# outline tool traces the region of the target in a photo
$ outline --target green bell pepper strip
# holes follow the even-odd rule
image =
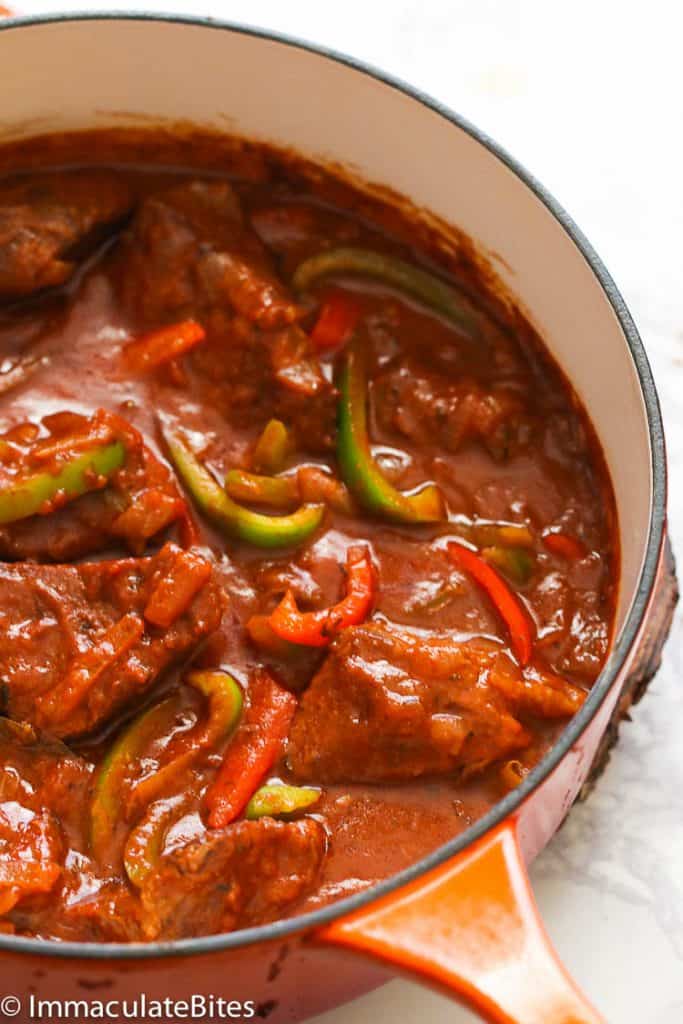
[[[149,806],[141,820],[130,833],[126,842],[123,855],[124,867],[130,881],[138,888],[142,886],[161,855],[165,838],[169,829],[180,817],[191,801],[192,794],[182,793],[165,800],[157,801]]]
[[[533,551],[535,546],[534,536],[527,525],[521,524],[486,522],[476,522],[473,527],[471,541],[479,548],[495,547],[512,548],[525,548]]]
[[[122,442],[116,441],[110,444],[95,446],[89,451],[76,454],[65,462],[56,473],[41,472],[9,482],[0,487],[0,526],[33,516],[49,509],[50,503],[59,497],[61,501],[74,499],[90,491],[101,489],[109,479],[125,463],[126,451]]]
[[[480,334],[474,314],[468,309],[462,296],[457,290],[434,275],[391,255],[354,247],[343,247],[322,252],[307,259],[297,267],[292,282],[295,289],[299,291],[306,290],[319,279],[334,274],[355,274],[374,278],[405,292],[445,317],[473,338]]]
[[[106,861],[113,832],[121,815],[122,805],[121,797],[128,772],[149,742],[162,733],[164,724],[170,720],[174,711],[179,709],[178,697],[170,697],[142,713],[121,735],[110,749],[103,761],[96,779],[90,811],[90,827],[89,836],[91,853],[101,864]]]
[[[281,471],[292,446],[289,431],[283,422],[277,419],[271,419],[267,424],[255,446],[252,456],[252,468],[257,472],[271,475]]]
[[[296,473],[283,476],[265,476],[238,469],[229,469],[225,479],[225,491],[235,501],[254,504],[282,510],[300,503],[321,503],[346,515],[354,515],[353,502],[346,486],[319,466],[304,465],[297,468]]]
[[[186,679],[189,684],[200,692],[210,701],[210,721],[208,732],[211,743],[216,743],[229,735],[236,725],[242,710],[243,702],[242,690],[233,677],[226,672],[218,670],[195,670],[187,674]]]
[[[187,748],[168,763],[140,781],[132,790],[130,805],[131,816],[143,807],[158,799],[183,772],[187,771],[202,754],[215,747],[230,735],[239,721],[243,704],[242,690],[236,681],[227,672],[212,670],[190,672],[185,678],[190,685],[204,695],[209,703],[207,720],[185,738]]]
[[[230,469],[227,474],[225,480],[225,489],[228,495],[235,500],[254,503],[278,509],[284,509],[300,502],[298,481],[296,476],[287,476],[277,477],[261,475],[238,469]]]
[[[261,787],[252,797],[246,807],[245,815],[248,820],[253,820],[266,816],[286,815],[305,810],[309,808],[319,801],[321,794],[320,790],[309,787],[299,787],[288,785],[268,784]]]
[[[244,508],[231,499],[202,465],[187,445],[179,438],[166,432],[165,437],[174,466],[198,507],[220,530],[232,538],[263,548],[274,548],[298,545],[310,537],[321,524],[325,511],[324,504],[304,505],[290,515],[270,516],[254,512]]]
[[[338,417],[337,455],[343,478],[350,491],[362,506],[371,512],[397,522],[410,523],[424,523],[437,522],[446,518],[445,504],[440,489],[430,483],[414,494],[405,494],[396,489],[380,472],[371,455],[367,425],[367,362],[365,349],[355,341],[346,350],[339,380],[340,398]]]
[[[500,569],[516,583],[523,584],[527,583],[533,574],[535,566],[534,556],[526,549],[519,547],[515,548],[511,547],[492,546],[482,549],[481,553],[485,560]]]

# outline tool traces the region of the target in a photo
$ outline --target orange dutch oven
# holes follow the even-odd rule
[[[30,999],[156,999],[214,995],[254,1003],[254,1012],[275,1024],[297,1021],[346,1001],[399,971],[440,987],[495,1024],[595,1024],[602,1020],[559,963],[542,925],[528,881],[527,865],[558,829],[609,742],[620,713],[637,697],[656,667],[675,601],[675,580],[665,532],[666,481],[664,440],[656,392],[642,343],[613,281],[581,232],[545,189],[492,141],[455,114],[406,85],[343,56],[293,40],[209,20],[115,13],[8,20],[1,27],[2,140],[88,127],[191,124],[293,149],[312,159],[351,169],[355,180],[380,183],[468,235],[481,252],[493,258],[503,284],[530,317],[587,408],[603,448],[616,496],[622,562],[616,633],[611,654],[586,703],[545,758],[518,787],[466,831],[406,871],[368,890],[300,917],[236,933],[168,943],[124,946],[54,943],[0,934],[0,989],[24,1001],[21,1019],[30,1020]]]

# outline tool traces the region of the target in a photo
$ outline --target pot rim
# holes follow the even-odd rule
[[[251,946],[260,942],[282,940],[294,934],[312,931],[363,907],[413,881],[464,850],[511,815],[546,780],[591,723],[619,676],[643,623],[654,585],[665,534],[667,487],[665,441],[659,401],[647,355],[634,321],[613,279],[586,237],[560,204],[533,175],[492,138],[444,104],[392,74],[326,46],[277,32],[227,20],[181,14],[113,9],[109,11],[68,11],[63,13],[9,18],[0,21],[0,32],[41,25],[94,21],[122,21],[179,24],[254,37],[318,55],[376,80],[405,95],[467,133],[526,185],[551,213],[585,259],[614,311],[633,359],[646,412],[651,454],[652,492],[647,547],[635,595],[620,636],[581,710],[574,716],[552,748],[522,782],[465,831],[404,870],[358,894],[343,899],[297,917],[229,933],[189,939],[149,943],[115,943],[61,942],[0,934],[0,952],[31,954],[49,958],[91,960],[147,960],[214,953]]]

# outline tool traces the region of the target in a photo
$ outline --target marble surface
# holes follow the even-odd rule
[[[456,109],[497,139],[538,176],[573,215],[610,268],[640,328],[657,379],[667,427],[671,474],[670,513],[674,546],[683,552],[683,287],[681,283],[683,76],[680,48],[682,20],[678,5],[662,0],[637,5],[619,0],[576,0],[571,4],[549,4],[542,0],[347,0],[341,5],[310,0],[172,0],[141,2],[144,9],[190,10],[275,29],[343,50],[395,73]],[[566,964],[612,1024],[682,1024],[683,1010],[683,611],[679,610],[661,671],[624,733],[607,772],[589,801],[574,810],[568,823],[532,868],[533,883],[547,926]],[[475,1019],[443,998],[404,981],[395,981],[369,996],[318,1019],[317,1024],[412,1024],[416,1021],[461,1024]],[[48,0],[16,0],[26,13],[69,6]]]

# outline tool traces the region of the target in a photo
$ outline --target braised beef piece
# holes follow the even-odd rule
[[[71,864],[67,863],[62,873],[61,905],[57,914],[27,915],[21,906],[12,916],[18,931],[47,929],[55,938],[65,941],[94,942],[134,942],[144,940],[139,901],[136,895],[124,881],[108,877],[104,879],[95,870],[87,874],[83,863],[76,860]]]
[[[116,173],[105,171],[88,171],[65,174],[41,174],[0,186],[0,299],[18,298],[49,287],[63,285],[72,274],[89,240],[96,241],[99,230],[122,220],[131,207],[132,199],[128,185]]]
[[[222,615],[223,598],[208,561],[168,543],[156,557],[67,566],[38,566],[22,563],[0,566],[0,684],[7,714],[12,718],[26,720],[60,737],[74,736],[93,731],[124,706],[139,700],[166,668],[188,657],[202,640],[217,629]]]
[[[25,908],[38,908],[60,882],[69,836],[78,834],[91,779],[91,767],[58,741],[42,737],[29,725],[0,718],[0,914],[8,913],[20,904]]]
[[[531,668],[522,673],[499,643],[482,639],[458,642],[444,635],[424,636],[377,622],[345,630],[303,697],[289,736],[288,762],[297,779],[330,782],[389,782],[453,772],[467,778],[484,770],[488,765],[528,746],[533,738],[523,723],[526,718],[567,718],[580,708],[585,694],[558,677]]]
[[[311,818],[289,823],[264,818],[257,821],[242,821],[223,830],[211,832],[165,854],[145,882],[141,895],[147,939],[174,939],[234,930],[264,923],[276,918],[305,895],[315,882],[326,850],[326,837],[323,827]]]
[[[448,377],[433,373],[407,359],[401,361],[376,378],[373,388],[374,406],[378,422],[383,426],[418,444],[435,444],[453,453],[469,441],[481,441],[495,458],[502,460],[529,442],[534,422],[527,412],[521,394],[510,389],[485,387],[473,379]]]
[[[150,326],[207,313],[217,308],[230,309],[266,330],[279,328],[294,322],[299,316],[298,307],[274,272],[265,247],[244,219],[238,198],[228,182],[193,181],[153,195],[143,201],[125,238],[120,255],[123,268],[122,293],[125,303]]]
[[[303,444],[315,451],[330,447],[334,434],[337,393],[322,373],[308,337],[296,324],[302,312],[275,272],[267,250],[244,217],[237,197],[228,183],[194,181],[147,198],[141,205],[119,253],[121,292],[125,305],[142,324],[151,327],[188,317],[198,318],[207,332],[207,342],[197,348],[189,361],[205,382],[204,396],[234,423],[254,423],[278,414],[295,428]]]
[[[337,391],[324,377],[316,360],[312,358],[309,337],[296,325],[269,333],[258,332],[242,317],[228,318],[216,316],[207,342],[197,348],[190,358],[193,366],[200,376],[203,400],[218,408],[232,424],[239,427],[256,426],[260,429],[273,415],[281,419],[294,431],[297,446],[302,450],[318,453],[328,452],[334,446],[337,403]]]
[[[83,844],[83,830],[88,817],[94,766],[72,752],[60,741],[45,735],[26,723],[0,718],[0,913],[3,929],[30,934],[48,932],[63,940],[98,941],[133,941],[142,937],[138,900],[124,883],[101,877],[88,857],[87,843]]]
[[[119,439],[126,448],[126,461],[105,487],[89,492],[61,507],[48,506],[45,515],[37,515],[0,527],[0,556],[10,560],[20,560],[66,562],[123,541],[134,554],[141,554],[149,541],[174,522],[188,517],[188,508],[169,470],[146,447],[140,434],[125,419],[100,409],[92,418],[69,412],[46,416],[39,424],[21,424],[0,438],[0,483],[42,472],[57,472],[64,459],[97,443],[106,444]]]
[[[64,841],[58,821],[52,813],[46,810],[33,813],[18,804],[0,804],[0,916],[9,913],[20,901],[29,900],[34,902],[44,900],[52,892],[60,878],[65,851]]]
[[[609,579],[606,561],[592,553],[572,565],[571,576],[556,569],[552,569],[535,580],[530,591],[530,595],[539,629],[543,631],[545,656],[551,660],[559,672],[566,673],[590,686],[597,677],[609,649],[610,625],[604,614],[606,588]]]
[[[90,784],[92,766],[75,754],[61,741],[43,734],[26,722],[16,722],[6,718],[0,718],[0,801],[19,803],[35,812],[49,806],[66,831],[78,832],[83,802]]]

